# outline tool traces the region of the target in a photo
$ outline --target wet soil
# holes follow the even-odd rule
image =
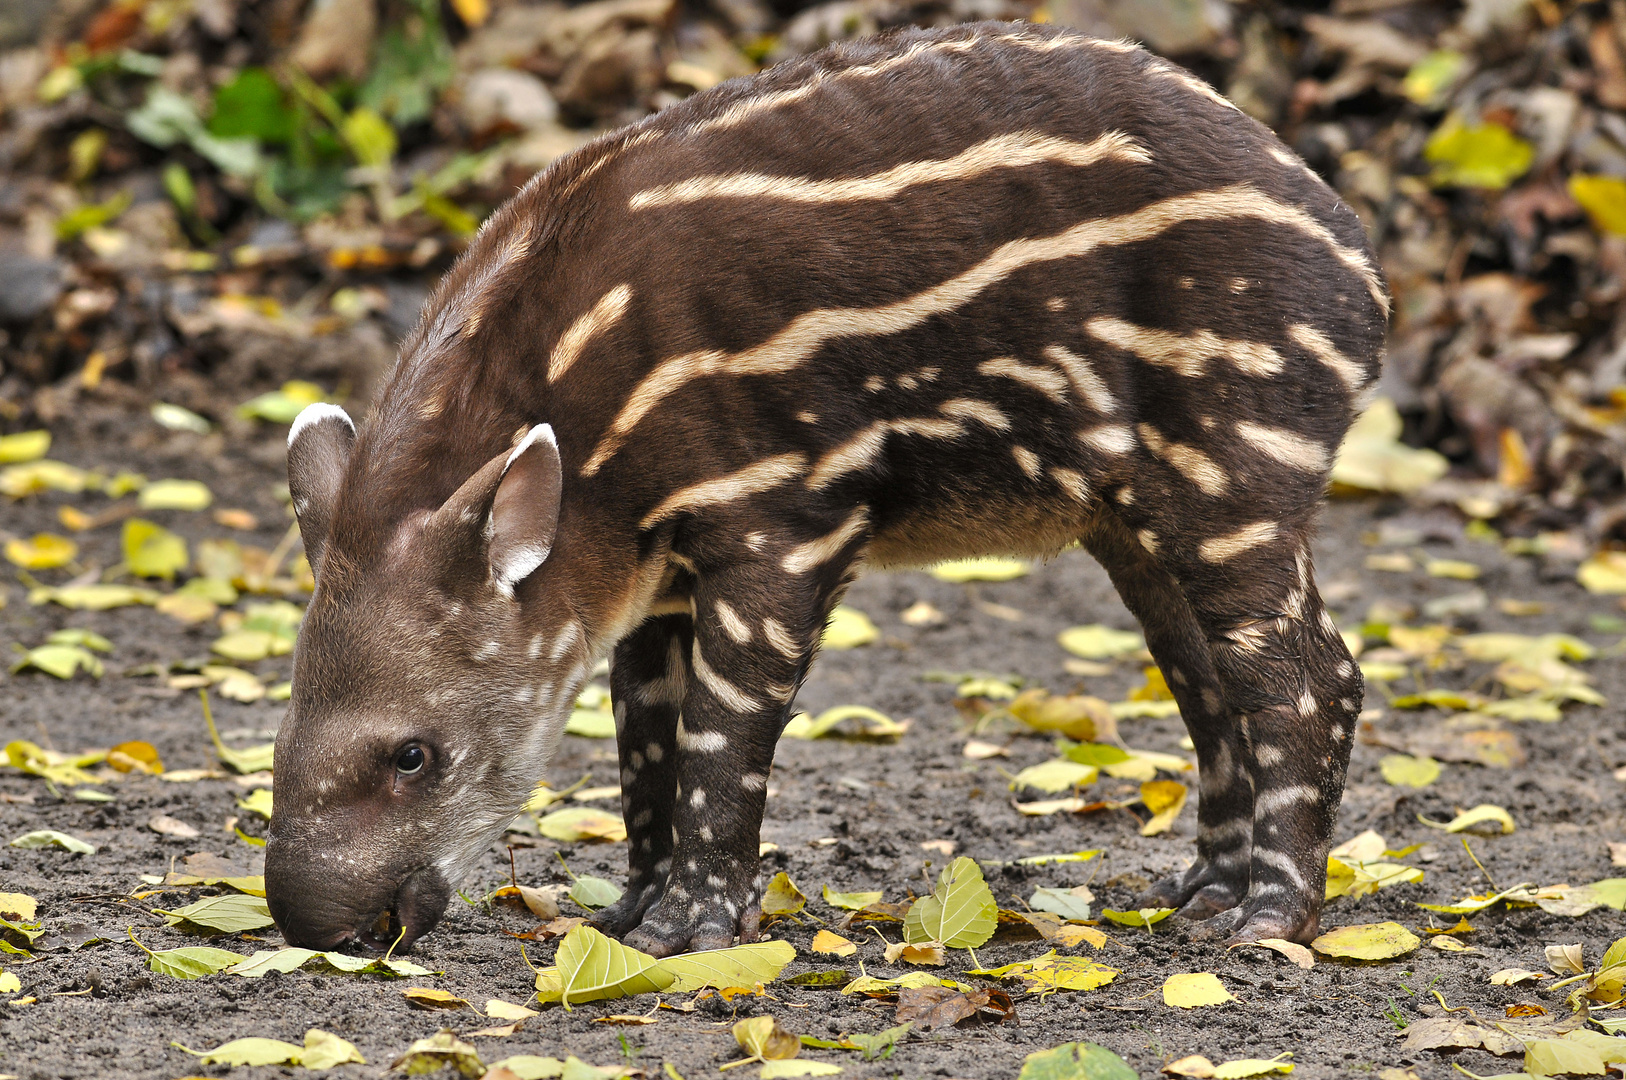
[[[867,704],[913,724],[896,744],[786,740],[774,771],[763,838],[776,844],[765,869],[786,871],[811,898],[805,915],[770,928],[799,950],[785,976],[837,966],[893,977],[875,931],[851,929],[859,955],[835,964],[807,952],[813,934],[842,915],[817,899],[820,889],[882,889],[890,902],[920,891],[945,856],[921,844],[943,840],[980,861],[1100,847],[1101,860],[1039,869],[1007,865],[988,874],[1002,906],[1016,906],[1038,886],[1092,885],[1098,907],[1126,908],[1145,882],[1183,867],[1193,857],[1194,804],[1167,835],[1145,838],[1131,810],[1025,818],[1010,806],[1006,774],[1052,756],[1048,739],[998,728],[982,737],[1009,744],[1008,760],[966,761],[967,724],[952,704],[953,684],[923,679],[928,672],[988,671],[1117,700],[1141,680],[1138,662],[1119,662],[1108,676],[1069,675],[1056,633],[1079,622],[1134,626],[1100,569],[1073,551],[1013,583],[954,586],[918,572],[875,573],[856,584],[848,600],[881,627],[879,643],[822,657],[800,699],[804,708]],[[32,964],[0,956],[34,1004],[0,1004],[0,1073],[29,1078],[224,1075],[181,1052],[255,1034],[298,1042],[311,1026],[351,1039],[370,1062],[341,1074],[379,1077],[410,1043],[446,1025],[464,1033],[492,1023],[472,1012],[425,1012],[409,1006],[396,980],[299,972],[251,980],[221,974],[189,982],[150,973],[127,928],[153,949],[203,943],[149,914],[210,892],[186,889],[137,902],[140,874],[163,874],[177,857],[204,850],[250,864],[257,853],[224,827],[246,790],[228,778],[177,784],[141,776],[106,785],[115,801],[97,805],[55,797],[41,780],[0,769],[0,836],[56,828],[98,845],[94,856],[0,847],[0,890],[35,895],[50,936]],[[1626,916],[1605,907],[1578,919],[1500,908],[1474,917],[1466,954],[1424,949],[1396,962],[1295,967],[1259,950],[1224,951],[1173,919],[1149,933],[1110,924],[1098,959],[1123,973],[1098,991],[1017,997],[1018,1023],[912,1035],[884,1061],[838,1051],[804,1050],[855,1077],[1015,1077],[1026,1055],[1072,1039],[1104,1043],[1149,1077],[1170,1059],[1200,1052],[1216,1061],[1292,1053],[1299,1078],[1359,1076],[1410,1065],[1421,1078],[1455,1077],[1451,1061],[1482,1074],[1518,1069],[1481,1051],[1406,1055],[1397,1029],[1448,1002],[1491,1017],[1522,1001],[1565,1012],[1562,996],[1487,982],[1502,967],[1545,970],[1544,945],[1581,942],[1589,962],[1626,930]],[[1581,883],[1626,873],[1610,866],[1607,842],[1626,840],[1626,703],[1626,668],[1603,656],[1586,666],[1611,705],[1569,709],[1560,723],[1515,725],[1529,761],[1511,770],[1447,763],[1440,781],[1420,791],[1387,786],[1378,773],[1384,747],[1357,745],[1337,839],[1375,828],[1395,847],[1422,842],[1426,880],[1328,904],[1323,927],[1394,920],[1414,929],[1451,922],[1415,907],[1515,883]],[[115,644],[103,679],[11,675],[0,682],[0,734],[71,750],[142,738],[156,745],[170,770],[214,765],[195,695],[121,673],[136,666],[205,655],[217,628],[186,627],[144,606],[97,614],[31,606],[13,580],[0,613],[0,641],[33,646],[59,627],[90,627]],[[1353,625],[1378,600],[1411,605],[1466,590],[1464,582],[1363,570],[1374,538],[1484,566],[1487,595],[1546,602],[1547,615],[1515,618],[1490,609],[1457,621],[1470,629],[1573,633],[1606,650],[1619,640],[1588,618],[1621,610],[1574,585],[1570,567],[1514,557],[1462,536],[1459,524],[1393,503],[1366,501],[1331,505],[1316,550],[1318,573],[1342,625]],[[892,1005],[778,983],[769,996],[659,1013],[655,1026],[616,1027],[595,1020],[653,1007],[653,997],[549,1009],[508,1038],[475,1040],[486,1062],[526,1052],[705,1078],[738,1054],[728,1028],[735,1017],[770,1012],[792,1031],[826,1037],[891,1027]],[[234,534],[201,514],[148,514],[191,539],[229,535],[270,548],[284,532],[278,429],[247,440],[162,432],[146,420],[89,414],[64,420],[52,455],[75,464],[205,480],[223,505],[252,510],[266,527]],[[455,901],[441,927],[418,944],[414,959],[444,974],[415,980],[473,1000],[527,1001],[533,978],[514,937],[536,921],[513,910]],[[566,882],[565,869],[620,878],[621,848],[521,837],[512,851],[523,883]],[[1456,841],[1418,823],[1485,802],[1506,806],[1520,825],[1513,835],[1471,841],[1483,873]],[[612,744],[570,737],[547,777],[558,787],[591,773],[594,785],[616,782]],[[1188,1012],[1165,1006],[1159,989],[1169,973],[1215,971],[1238,1001]],[[57,507],[70,501],[94,511],[98,498],[49,495],[0,508],[0,528],[16,536],[57,530]],[[239,745],[269,738],[284,707],[215,699],[220,727]],[[1178,720],[1124,720],[1121,734],[1135,748],[1181,753]],[[1443,718],[1432,712],[1394,713],[1374,688],[1366,701],[1372,726],[1392,740]],[[494,846],[462,891],[475,899],[508,881],[508,853]],[[1046,945],[999,936],[976,954],[987,967],[1037,955]],[[117,525],[83,535],[84,562],[117,563]],[[146,827],[160,812],[199,827],[202,839],[174,840]],[[947,616],[939,626],[909,627],[898,615],[923,599]],[[281,943],[270,930],[211,943],[244,952]],[[1135,785],[1103,778],[1091,791],[1102,799],[1127,798]],[[1484,670],[1439,673],[1436,685],[1470,686]],[[526,945],[532,963],[550,962],[554,943]],[[232,1069],[240,1076],[292,1075],[296,1069]],[[257,665],[286,677],[287,657]],[[974,965],[955,951],[946,974]]]

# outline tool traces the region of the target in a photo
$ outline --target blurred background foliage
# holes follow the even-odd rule
[[[0,426],[9,432],[57,419],[143,414],[157,401],[231,429],[243,398],[297,378],[364,399],[435,281],[489,212],[537,170],[598,133],[786,57],[894,26],[1010,17],[1066,24],[1102,36],[1133,38],[1191,68],[1277,132],[1341,193],[1368,226],[1397,300],[1383,394],[1397,408],[1404,442],[1443,453],[1451,469],[1431,472],[1421,495],[1513,533],[1577,530],[1591,543],[1626,540],[1626,3],[1543,0],[1330,0],[827,0],[591,0],[10,0],[0,11]]]

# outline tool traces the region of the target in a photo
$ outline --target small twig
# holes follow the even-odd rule
[[[1473,862],[1490,885],[1493,890],[1499,891],[1499,888],[1472,851],[1465,834],[1459,836],[1465,850]]]

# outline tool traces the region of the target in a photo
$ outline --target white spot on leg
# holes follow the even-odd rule
[[[728,740],[723,733],[715,731],[695,733],[689,732],[680,718],[676,730],[676,743],[679,750],[686,752],[716,753],[727,748]]]
[[[691,652],[691,661],[694,673],[699,680],[724,707],[736,713],[748,713],[760,711],[761,707],[759,703],[713,669],[706,661],[702,652],[700,641],[696,637]]]
[[[689,800],[692,807],[698,809],[704,807],[706,803],[706,792],[702,788],[697,788],[690,793]]]
[[[713,610],[722,628],[735,643],[743,645],[751,642],[752,636],[750,628],[727,602],[719,600],[713,604]]]

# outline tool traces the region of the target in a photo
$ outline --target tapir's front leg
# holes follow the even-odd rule
[[[676,740],[679,718],[689,679],[692,619],[684,613],[649,618],[616,646],[612,662],[611,685],[621,771],[622,802],[628,837],[628,886],[620,900],[596,914],[592,922],[617,937],[636,926],[664,891],[674,844],[673,811],[678,779]]]
[[[814,651],[830,607],[843,584],[857,530],[840,526],[808,543],[711,570],[700,569],[694,594],[696,621],[689,682],[676,735],[678,786],[674,816],[676,845],[664,895],[625,940],[627,944],[660,957],[691,949],[719,948],[756,938],[760,916],[759,836],[774,749],[787,720],[789,707]]]

